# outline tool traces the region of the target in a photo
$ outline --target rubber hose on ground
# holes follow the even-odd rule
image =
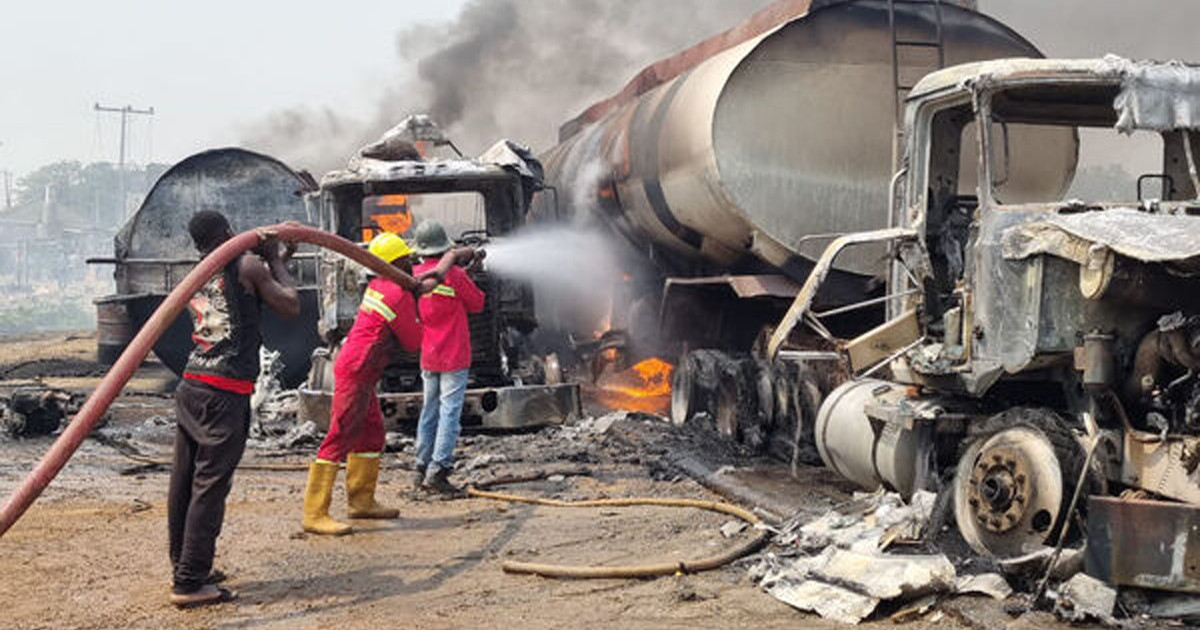
[[[582,579],[644,578],[673,575],[677,573],[692,573],[716,569],[755,551],[767,542],[770,532],[761,527],[755,537],[720,554],[695,560],[624,566],[557,565],[509,561],[503,562],[502,569],[507,573],[532,574],[548,577]],[[685,498],[627,498],[569,501],[529,497],[470,488],[466,491],[470,496],[501,501],[557,507],[623,507],[644,505],[651,506],[696,508],[734,516],[754,526],[761,525],[761,519],[748,510],[727,503]]]
[[[230,239],[199,262],[170,293],[137,334],[53,445],[0,508],[0,538],[9,530],[61,470],[144,360],[157,340],[182,311],[191,297],[218,271],[233,261],[241,254],[258,246],[265,233],[273,234],[281,240],[309,243],[338,253],[395,282],[407,290],[416,289],[418,282],[413,277],[386,263],[349,241],[333,234],[310,227],[292,224],[280,224],[242,233]],[[455,261],[447,255],[439,267],[447,267]]]

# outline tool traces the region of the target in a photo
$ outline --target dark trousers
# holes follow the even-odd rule
[[[227,392],[184,378],[176,389],[177,425],[174,458],[168,500],[168,518],[174,589],[180,593],[192,592],[203,586],[212,568],[216,540],[220,533],[233,474],[244,452],[250,420],[249,395]]]

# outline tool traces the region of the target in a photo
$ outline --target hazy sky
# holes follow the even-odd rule
[[[368,95],[370,78],[397,71],[396,34],[405,24],[452,19],[464,0],[343,0],[335,3],[310,0],[206,0],[198,3],[167,0],[23,0],[0,3],[0,169],[22,173],[57,159],[118,160],[119,114],[94,114],[92,104],[156,108],[152,123],[142,116],[131,117],[129,157],[134,162],[176,160],[200,149],[237,142],[239,129],[278,108],[309,104],[335,106],[353,114],[365,113],[374,102]]]
[[[115,106],[156,107],[152,122],[133,116],[129,153],[131,162],[176,160],[203,148],[232,144],[245,137],[247,126],[280,109],[300,106],[332,108],[351,117],[370,118],[377,103],[379,77],[395,77],[405,65],[398,58],[395,35],[408,25],[452,20],[466,0],[346,0],[339,2],[260,0],[185,2],[166,0],[8,0],[0,9],[0,167],[20,174],[56,159],[117,160],[119,116],[92,112],[93,102]],[[1111,51],[1138,57],[1200,59],[1200,39],[1194,35],[1200,3],[1189,0],[980,0],[980,9],[1006,22],[1054,56],[1095,56]]]

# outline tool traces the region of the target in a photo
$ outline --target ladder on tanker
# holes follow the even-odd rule
[[[905,49],[921,49],[935,51],[937,60],[937,69],[945,68],[945,50],[943,8],[944,0],[887,0],[891,39],[894,106],[894,134],[895,138],[894,157],[898,157],[898,153],[903,126],[904,102],[905,96],[916,86],[902,83],[901,70],[901,51]],[[935,32],[933,39],[900,39],[896,11],[897,5],[921,5],[933,7]]]

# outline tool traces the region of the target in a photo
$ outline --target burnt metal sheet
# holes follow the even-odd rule
[[[1086,551],[1086,569],[1088,574],[1116,585],[1196,593],[1200,593],[1200,508],[1189,504],[1144,500],[1123,500],[1113,497],[1091,496],[1088,502],[1088,539]]]
[[[1006,59],[962,65],[932,73],[919,82],[910,94],[910,99],[957,87],[965,80],[972,80],[977,89],[1002,88],[1007,85],[1085,80],[1091,82],[1111,82],[1120,84],[1120,91],[1113,103],[1117,119],[1115,128],[1125,133],[1132,133],[1135,129],[1163,131],[1200,128],[1200,67],[1177,61],[1134,61],[1111,54],[1099,59]]]
[[[1177,61],[1160,62],[1132,61],[1109,55],[1103,61],[1119,68],[1123,79],[1121,92],[1114,103],[1119,115],[1116,128],[1124,133],[1131,133],[1136,129],[1167,131],[1179,129],[1194,129],[1200,126],[1200,68]]]
[[[1103,247],[1129,258],[1146,262],[1177,262],[1200,256],[1200,217],[1145,212],[1129,208],[1115,208],[1107,210],[1070,214],[1047,214],[1043,219],[1012,227],[1003,234],[1004,256],[1009,259],[1022,259],[1039,254],[1047,253],[1084,263],[1080,258],[1096,247]]]
[[[122,227],[115,240],[115,257],[119,259],[176,259],[193,256],[195,251],[185,226],[193,213],[203,209],[218,210],[226,216],[236,232],[291,220],[311,225],[316,222],[308,216],[302,194],[312,190],[311,181],[272,157],[236,148],[222,148],[202,152],[178,162],[159,178],[139,209]],[[121,293],[139,292],[140,275],[131,271],[129,278],[117,283]],[[160,290],[158,274],[146,280],[152,285],[151,290]]]
[[[727,286],[740,298],[772,297],[785,298],[795,298],[801,287],[784,275],[731,275],[711,276],[692,278],[671,278],[667,280],[667,289],[675,285],[692,287],[715,286]]]

